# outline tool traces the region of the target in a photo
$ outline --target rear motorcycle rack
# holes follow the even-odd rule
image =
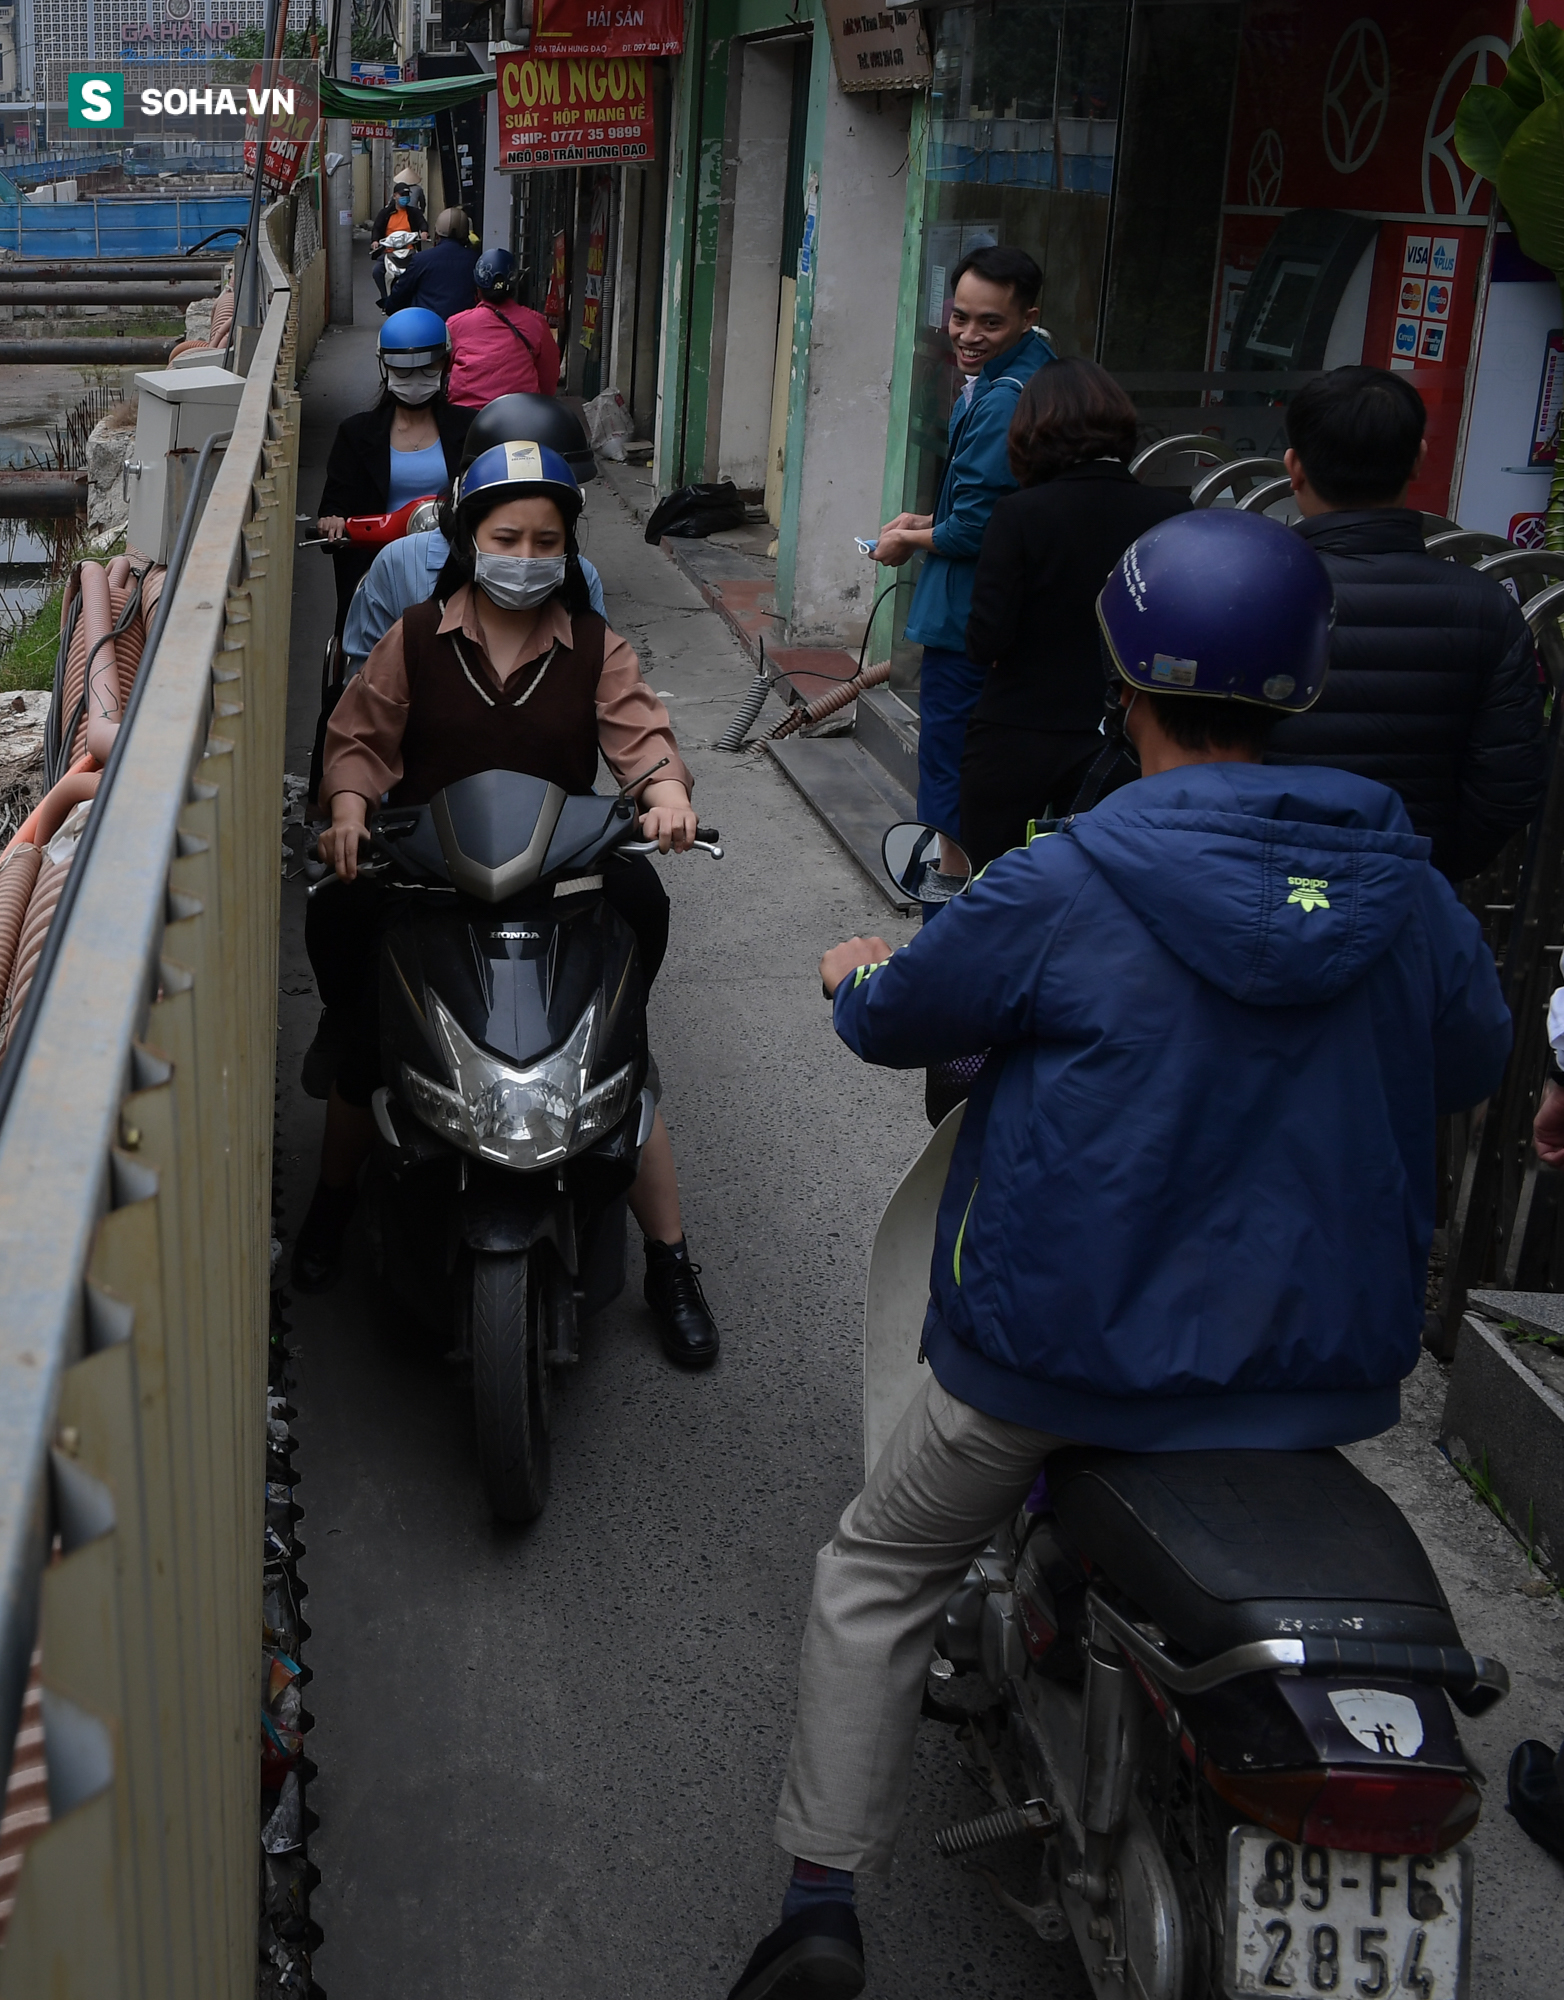
[[[1161,1683],[1177,1694],[1198,1695],[1246,1675],[1282,1670],[1312,1675],[1371,1675],[1439,1686],[1465,1715],[1479,1715],[1510,1691],[1508,1671],[1498,1660],[1456,1648],[1310,1637],[1253,1641],[1191,1666],[1180,1665],[1160,1646],[1092,1591],[1087,1598],[1090,1619]]]

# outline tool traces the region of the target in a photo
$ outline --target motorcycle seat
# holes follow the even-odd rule
[[[1256,1640],[1312,1637],[1459,1648],[1462,1640],[1423,1547],[1393,1501],[1337,1451],[1129,1454],[1093,1447],[1066,1447],[1048,1459],[1048,1486],[1059,1522],[1074,1545],[1183,1651],[1199,1661]]]

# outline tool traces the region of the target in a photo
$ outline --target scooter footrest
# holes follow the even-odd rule
[[[991,1846],[1026,1838],[1045,1838],[1055,1830],[1058,1821],[1041,1801],[1033,1800],[1020,1807],[1006,1807],[970,1820],[955,1823],[937,1832],[933,1840],[937,1851],[945,1858],[953,1858]]]

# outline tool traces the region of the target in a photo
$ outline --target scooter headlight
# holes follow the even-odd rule
[[[408,518],[405,533],[409,535],[436,530],[439,524],[440,504],[438,500],[426,500],[412,511]]]
[[[628,1068],[588,1091],[597,1035],[597,1004],[590,1004],[561,1048],[538,1062],[520,1069],[474,1044],[439,999],[429,995],[431,1014],[454,1088],[444,1087],[403,1064],[402,1079],[412,1110],[430,1126],[475,1155],[518,1170],[530,1170],[572,1155],[601,1134],[603,1110],[621,1098],[619,1116],[628,1103],[631,1073]]]

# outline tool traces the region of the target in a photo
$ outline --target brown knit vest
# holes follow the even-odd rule
[[[572,617],[572,646],[557,645],[551,655],[518,668],[502,692],[496,689],[477,658],[477,646],[459,633],[439,634],[442,606],[433,600],[413,606],[402,618],[409,705],[402,749],[404,776],[390,796],[395,805],[422,805],[445,786],[481,771],[503,769],[540,777],[577,794],[591,791],[599,760],[596,700],[607,629],[604,619],[590,611]]]

